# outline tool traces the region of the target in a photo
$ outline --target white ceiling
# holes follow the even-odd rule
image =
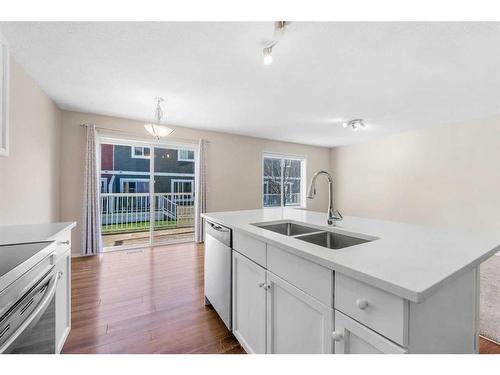
[[[262,45],[273,36],[273,23],[37,23],[0,23],[0,30],[10,42],[13,56],[61,108],[150,121],[153,116],[153,96],[165,97],[166,124],[214,130],[316,145],[329,146],[359,142],[376,136],[417,128],[491,116],[500,113],[500,23],[290,23],[284,39],[273,50],[274,62],[269,66],[262,65]],[[355,132],[341,127],[340,120],[363,118],[369,126],[366,130]]]

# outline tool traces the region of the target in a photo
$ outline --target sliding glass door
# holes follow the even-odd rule
[[[178,149],[162,147],[154,147],[154,154],[153,162],[154,172],[154,189],[155,217],[153,234],[155,243],[175,242],[187,240],[192,240],[194,237],[194,215],[195,169],[195,151],[187,149]]]
[[[100,194],[103,247],[105,251],[148,246],[194,240],[195,168],[195,149],[189,146],[163,145],[103,138],[100,144],[100,167],[101,187]]]

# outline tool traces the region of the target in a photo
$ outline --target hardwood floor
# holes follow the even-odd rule
[[[480,353],[483,354],[500,354],[500,345],[488,340],[481,337],[480,338]]]
[[[244,353],[243,349],[212,308],[203,306],[203,246],[192,243],[185,243],[135,251],[106,253],[101,256],[72,259],[72,328],[62,353]]]
[[[186,243],[141,250],[113,252],[94,257],[72,259],[72,328],[62,353],[244,353],[243,349],[212,308],[203,306],[203,246],[192,243]],[[480,337],[480,353],[500,354],[500,346]]]

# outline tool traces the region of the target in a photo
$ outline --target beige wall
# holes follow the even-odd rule
[[[12,58],[10,64],[10,155],[6,157],[0,157],[0,225],[50,222],[59,220],[60,144],[60,135],[61,115],[60,111],[54,103],[23,70]]]
[[[366,143],[329,149],[186,128],[177,128],[173,137],[196,140],[200,138],[208,139],[208,165],[209,211],[248,209],[261,207],[261,165],[263,151],[303,155],[307,157],[307,180],[318,169],[332,170],[336,180],[336,201],[343,214],[395,220],[473,231],[497,231],[500,227],[500,116],[476,121],[413,131],[377,139]],[[90,122],[102,127],[118,129],[144,136],[142,122],[118,118],[59,110],[15,61],[11,59],[10,138],[11,146],[9,158],[0,158],[0,225],[73,220],[80,221],[82,201],[82,182],[84,131],[78,124]],[[317,199],[308,202],[308,209],[324,211],[327,204],[326,184],[321,182]],[[74,232],[74,252],[78,253],[79,227]]]
[[[330,169],[330,150],[326,148],[307,146],[290,143],[272,141],[256,138],[177,127],[171,138],[198,140],[200,137],[209,141],[207,152],[208,176],[208,211],[223,211],[262,208],[262,155],[264,151],[300,155],[307,157],[307,175],[308,181],[314,172],[321,169]],[[63,111],[61,176],[61,221],[74,220],[80,221],[82,201],[82,175],[84,155],[84,129],[78,125],[85,123],[92,123],[100,127],[116,129],[136,134],[142,138],[146,135],[143,122],[77,112]],[[327,193],[326,182],[320,184],[317,199],[308,202],[308,209],[327,211]],[[75,244],[79,243],[79,225],[74,232],[73,239]],[[78,246],[73,246],[73,252],[79,253]]]
[[[500,231],[500,117],[481,120],[402,133],[397,135],[385,137],[362,144],[339,147],[332,149],[332,170],[336,179],[336,199],[343,214],[402,221],[469,231]]]

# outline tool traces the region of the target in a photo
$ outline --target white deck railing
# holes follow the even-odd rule
[[[147,230],[150,226],[151,197],[149,193],[101,193],[100,197],[101,223],[103,233]],[[192,226],[194,225],[194,197],[192,193],[154,193],[152,196],[154,200],[154,210],[153,214],[155,223],[155,229]]]

